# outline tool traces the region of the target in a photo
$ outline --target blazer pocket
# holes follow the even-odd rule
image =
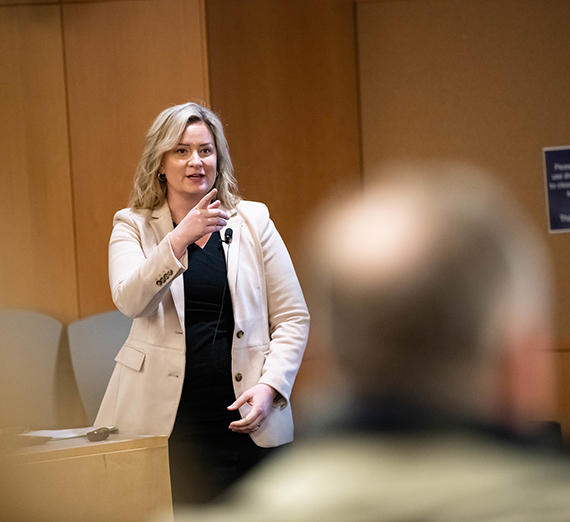
[[[143,351],[132,347],[128,345],[124,345],[119,352],[115,359],[116,362],[121,364],[136,371],[141,371],[146,355]]]

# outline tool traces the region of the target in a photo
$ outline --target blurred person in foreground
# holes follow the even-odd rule
[[[223,507],[189,513],[187,520],[408,521],[570,520],[570,465],[561,451],[546,446],[535,433],[537,419],[550,418],[553,378],[547,356],[551,341],[550,265],[536,230],[499,186],[461,166],[418,171],[391,169],[376,186],[329,203],[310,234],[312,254],[309,265],[313,287],[309,298],[317,326],[315,334],[332,346],[347,384],[338,397],[328,398],[334,411],[311,436],[263,466],[236,489]]]

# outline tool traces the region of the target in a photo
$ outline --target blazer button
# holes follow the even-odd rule
[[[241,381],[243,377],[241,373],[237,373],[235,376],[235,380],[238,382],[240,382]]]
[[[236,335],[238,335],[236,336],[240,339],[243,337],[244,333],[242,330],[239,330]]]

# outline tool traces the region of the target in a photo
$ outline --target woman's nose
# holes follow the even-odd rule
[[[202,160],[198,152],[199,151],[194,151],[191,155],[188,162],[190,166],[191,165],[202,165]]]

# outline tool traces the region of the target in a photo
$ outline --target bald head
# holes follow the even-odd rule
[[[408,400],[424,400],[446,407],[470,408],[474,392],[485,402],[492,401],[498,385],[493,374],[513,332],[518,336],[546,327],[548,314],[548,265],[531,226],[501,189],[480,175],[461,168],[447,167],[436,171],[398,171],[382,175],[386,180],[330,205],[321,221],[328,230],[335,230],[335,242],[323,230],[313,235],[319,242],[313,262],[317,307],[323,314],[340,361],[354,387],[366,394],[398,396]]]

